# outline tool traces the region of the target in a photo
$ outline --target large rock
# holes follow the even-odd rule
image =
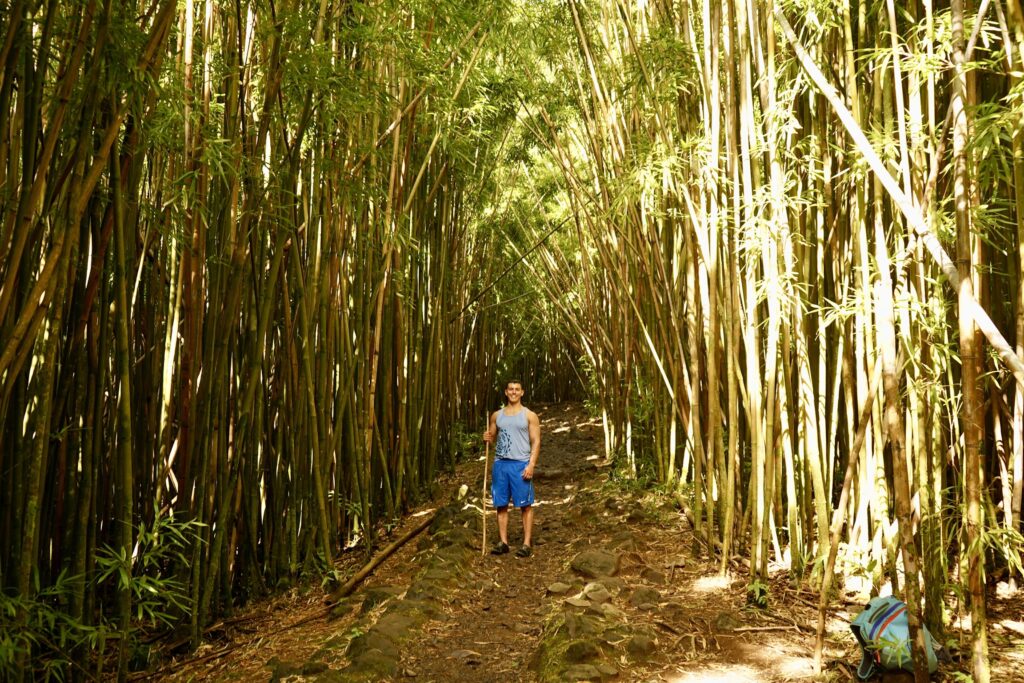
[[[667,582],[667,578],[665,574],[657,570],[650,568],[645,568],[641,574],[642,578],[650,583],[657,585],[665,585]]]
[[[602,628],[601,621],[597,618],[587,615],[580,615],[569,613],[564,613],[564,621],[567,633],[571,638],[575,638],[580,635],[595,635],[601,632]]]
[[[735,613],[727,611],[722,611],[717,614],[713,623],[714,630],[718,632],[731,632],[743,626],[743,621]]]
[[[618,571],[621,558],[620,554],[598,549],[596,550],[587,550],[580,553],[572,560],[571,566],[574,571],[588,578],[598,578],[615,575]]]
[[[392,657],[397,659],[400,653],[399,647],[396,642],[376,629],[371,629],[367,633],[359,635],[352,639],[346,652],[346,655],[353,660],[357,659],[368,652],[375,650],[387,656]]]
[[[632,636],[627,642],[626,648],[629,653],[635,658],[640,660],[645,659],[651,656],[655,649],[655,642],[651,637],[641,634]]]
[[[276,655],[268,661],[265,666],[271,669],[270,683],[277,683],[295,675],[301,674],[302,666],[293,662],[280,660]]]
[[[401,613],[397,611],[393,611],[382,616],[371,630],[395,642],[402,642],[409,639],[414,635],[412,631],[423,623],[424,619],[416,616],[412,613]]]
[[[611,594],[605,586],[597,581],[586,585],[583,590],[583,595],[592,602],[599,604],[608,602],[611,598]]]
[[[661,595],[659,591],[653,588],[643,586],[636,589],[629,599],[629,604],[635,607],[643,607],[649,609],[651,605],[656,606],[661,599]]]
[[[624,530],[614,534],[610,542],[610,547],[626,551],[633,551],[643,546],[631,530]]]
[[[562,674],[562,680],[571,682],[588,681],[599,681],[602,677],[601,671],[594,666],[589,664],[577,664],[565,670]]]
[[[596,644],[589,640],[577,640],[570,643],[566,649],[564,656],[565,661],[572,663],[585,663],[597,658],[600,656],[600,651]]]
[[[350,665],[343,670],[344,678],[349,680],[366,681],[375,681],[396,676],[399,669],[399,655],[392,656],[376,649],[372,649],[365,652],[353,659]]]

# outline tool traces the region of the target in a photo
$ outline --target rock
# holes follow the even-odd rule
[[[411,631],[423,623],[423,619],[415,617],[411,614],[404,614],[396,611],[387,613],[380,618],[370,632],[376,632],[394,642],[401,642],[410,638],[412,635]]]
[[[434,582],[425,580],[416,580],[409,588],[406,595],[407,599],[433,601],[438,602],[447,595],[449,591]]]
[[[612,553],[602,550],[588,550],[580,553],[572,560],[571,566],[574,571],[588,578],[598,578],[608,576],[613,576],[617,573],[621,556],[617,553]]]
[[[594,603],[599,603],[597,604],[608,602],[611,598],[611,594],[603,584],[597,582],[586,584],[583,590],[584,597]]]
[[[627,651],[636,659],[645,659],[651,655],[655,649],[655,643],[653,639],[646,635],[639,634],[633,636],[627,641],[626,646]]]
[[[627,530],[616,533],[609,544],[611,548],[626,550],[635,550],[638,546],[637,539],[632,531]]]
[[[479,548],[479,535],[475,533],[470,529],[465,527],[459,526],[437,534],[437,544],[439,548],[453,548],[461,551],[462,549],[474,550]]]
[[[349,658],[354,660],[371,651],[375,650],[387,656],[396,658],[397,659],[400,653],[398,645],[392,640],[374,628],[366,633],[355,637],[351,641],[345,653]]]
[[[686,557],[682,555],[680,555],[673,558],[666,563],[666,568],[681,568],[686,566],[688,561]]]
[[[667,582],[667,578],[665,574],[657,570],[650,568],[645,568],[641,574],[641,578],[650,583],[656,585],[665,585]]]
[[[277,683],[286,679],[292,676],[301,674],[302,667],[294,663],[281,660],[275,656],[264,665],[271,669],[270,683]]]
[[[620,609],[609,603],[599,604],[598,608],[604,617],[609,618],[621,619],[625,617],[625,615]]]
[[[659,591],[653,588],[647,587],[638,587],[632,594],[629,599],[629,604],[635,607],[639,607],[643,605],[655,605],[661,600],[661,595]]]
[[[621,592],[628,583],[620,577],[616,576],[614,577],[601,577],[600,582],[611,592]]]
[[[391,656],[376,649],[371,649],[354,658],[351,663],[344,671],[350,679],[371,681],[395,676],[399,669],[399,655]]]
[[[344,617],[348,616],[354,608],[362,602],[362,597],[349,596],[338,601],[331,609],[329,619]]]
[[[450,528],[454,521],[456,514],[456,509],[455,505],[447,505],[437,511],[429,527],[429,532],[432,536],[437,533]]]
[[[565,603],[575,607],[585,608],[590,607],[592,603],[588,600],[578,597],[572,597],[565,600]]]
[[[548,586],[547,591],[551,594],[560,595],[566,593],[571,590],[572,586],[568,584],[560,582],[556,582]]]
[[[585,663],[600,656],[600,651],[595,643],[588,640],[577,640],[570,643],[566,649],[564,656],[565,661],[572,663]]]
[[[604,629],[598,638],[610,648],[616,648],[630,637],[635,634],[626,624],[623,623]]]
[[[617,668],[605,662],[599,662],[594,665],[602,675],[605,678],[610,678],[617,677],[619,673]]]
[[[606,509],[615,512],[623,512],[626,508],[625,504],[617,498],[610,496],[603,501],[603,504]]]
[[[366,613],[376,606],[402,594],[405,588],[397,586],[378,586],[369,588],[363,590],[363,601],[361,607],[361,613]]]
[[[420,623],[424,621],[441,617],[443,613],[439,606],[435,602],[427,600],[418,600],[406,598],[396,602],[387,608],[387,613],[402,614],[406,615]]]
[[[597,618],[587,615],[580,615],[567,612],[564,616],[566,629],[570,637],[573,638],[584,635],[595,635],[601,632],[602,628],[601,623]]]
[[[714,630],[720,632],[729,632],[741,627],[743,623],[736,614],[728,611],[722,611],[717,614],[713,623]]]
[[[561,680],[574,682],[583,681],[596,681],[601,679],[601,673],[595,666],[587,664],[577,664],[563,671]]]
[[[301,669],[301,674],[305,676],[313,676],[327,671],[329,668],[326,663],[317,661],[310,661],[303,665]]]
[[[428,581],[432,581],[438,583],[450,582],[457,578],[454,572],[449,569],[437,567],[427,569],[422,575],[422,578]]]
[[[536,480],[551,480],[563,476],[565,473],[565,469],[553,468],[548,469],[542,468],[535,471],[534,478]]]
[[[648,520],[648,516],[643,511],[634,509],[628,514],[626,518],[626,522],[630,524],[642,524]]]

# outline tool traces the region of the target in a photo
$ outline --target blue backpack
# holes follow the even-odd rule
[[[856,673],[861,680],[866,680],[883,671],[903,670],[913,672],[914,668],[911,652],[911,643],[906,603],[892,597],[876,597],[870,601],[864,610],[853,621],[850,626],[863,651],[863,657]],[[922,624],[926,646],[929,674],[937,670],[937,661],[931,636],[926,627]]]

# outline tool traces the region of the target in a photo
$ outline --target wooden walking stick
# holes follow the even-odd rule
[[[485,445],[485,455],[483,481],[481,500],[482,522],[482,536],[481,555],[486,556],[486,502],[487,480],[490,442],[486,440]]]

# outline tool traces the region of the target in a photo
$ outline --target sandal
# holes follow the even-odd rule
[[[508,545],[503,542],[499,542],[491,549],[490,553],[493,555],[501,555],[509,553],[510,550]]]
[[[523,545],[517,550],[515,554],[517,557],[524,558],[528,557],[532,554],[532,550],[531,546],[527,545]]]

